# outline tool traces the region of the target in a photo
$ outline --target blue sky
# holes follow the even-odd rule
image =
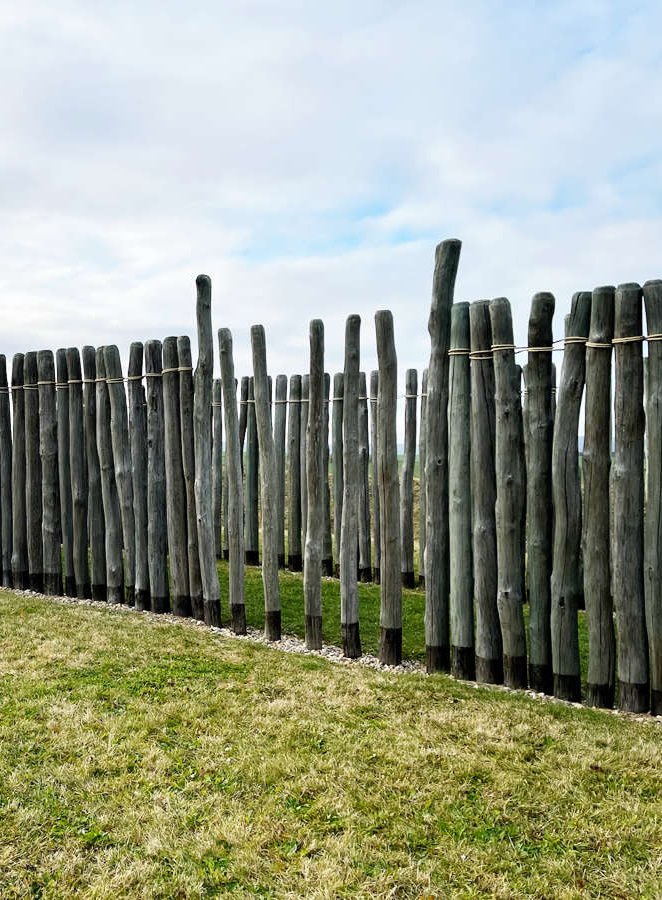
[[[325,321],[328,370],[342,367],[344,319],[352,312],[362,315],[364,369],[375,368],[374,312],[384,306],[393,310],[400,369],[425,366],[429,353],[427,326],[434,245],[447,236],[464,240],[456,297],[465,300],[505,295],[512,301],[518,343],[524,342],[530,297],[538,290],[553,290],[557,299],[556,332],[559,337],[572,292],[607,283],[662,277],[662,8],[655,2],[374,2],[322,4],[247,0],[231,2],[9,2],[0,8],[0,193],[0,286],[3,352],[86,343],[118,343],[124,356],[131,340],[194,332],[194,277],[200,271],[213,276],[215,326],[233,329],[238,372],[250,372],[249,325],[265,324],[270,370],[290,372],[307,368],[308,321],[317,316]]]

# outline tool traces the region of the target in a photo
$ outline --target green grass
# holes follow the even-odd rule
[[[662,873],[662,731],[658,725],[464,685],[444,676],[401,675],[286,654],[250,642],[220,638],[196,627],[1,592],[0,605],[0,895],[4,898],[382,897],[657,897]]]

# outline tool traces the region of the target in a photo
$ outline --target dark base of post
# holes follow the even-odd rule
[[[29,583],[29,577],[27,572],[18,572],[14,571],[13,574],[13,579],[14,587],[18,590],[24,590],[28,587]]]
[[[451,674],[456,678],[462,680],[475,681],[476,668],[475,661],[475,652],[473,647],[465,647],[451,646]]]
[[[236,604],[230,606],[231,619],[233,632],[238,635],[245,635],[247,632],[246,623],[245,604]]]
[[[91,587],[91,598],[96,601],[107,602],[108,597],[107,594],[107,589],[106,585],[100,585],[102,584],[94,585],[94,583]]]
[[[322,650],[322,616],[317,616],[305,615],[305,638],[306,648],[310,650]]]
[[[334,571],[333,563],[332,559],[328,558],[322,560],[322,577],[333,577]]]
[[[288,558],[288,568],[293,572],[302,572],[302,558],[301,554],[290,554]]]
[[[146,611],[150,610],[150,598],[149,591],[142,589],[135,590],[135,608],[139,611]]]
[[[192,617],[199,621],[204,621],[204,613],[203,600],[202,595],[197,595],[195,596],[191,596],[191,601]]]
[[[651,689],[651,714],[654,716],[662,716],[662,690]]]
[[[503,684],[503,662],[501,658],[483,658],[475,656],[476,676],[476,681],[480,683],[489,684]]]
[[[162,597],[156,597],[152,595],[150,598],[150,607],[152,613],[159,614],[170,613],[170,601],[168,596]]]
[[[354,621],[354,623],[344,624],[341,625],[342,631],[343,655],[347,658],[354,659],[359,658],[362,654],[359,623]]]
[[[245,564],[253,566],[259,566],[259,550],[245,550]]]
[[[285,554],[279,554],[278,557],[278,568],[283,570],[286,566],[286,559]]]
[[[402,580],[402,586],[407,589],[414,589],[416,586],[416,584],[414,572],[401,572]]]
[[[34,592],[39,593],[44,593],[44,578],[43,574],[39,573],[30,573],[28,581],[29,581],[29,589]]]
[[[122,586],[116,587],[107,586],[107,602],[111,604],[122,604],[124,601],[124,591]]]
[[[377,568],[373,568],[373,583],[377,584],[381,584],[381,579],[380,568],[376,567]]]
[[[360,568],[358,571],[358,578],[359,582],[364,583],[370,583],[372,580],[372,570],[369,566],[368,568]]]
[[[202,619],[206,625],[213,627],[221,627],[221,620],[220,599],[209,600],[203,601],[203,612]]]
[[[529,684],[532,691],[552,695],[554,691],[554,676],[550,665],[539,665],[529,663]]]
[[[91,593],[92,589],[90,583],[88,582],[82,585],[77,585],[76,591],[77,591],[76,595],[78,599],[87,599],[91,597]]]
[[[44,593],[49,596],[62,596],[62,579],[60,573],[44,573]]]
[[[380,627],[380,641],[379,658],[381,663],[385,665],[396,666],[402,662],[402,628],[390,628]]]
[[[649,696],[650,686],[648,682],[640,684],[626,683],[619,680],[618,684],[619,692],[618,708],[623,711],[638,713],[648,712],[649,708]]]
[[[125,586],[125,602],[128,606],[135,607],[135,585]]]
[[[553,677],[554,681],[554,696],[559,699],[572,702],[581,702],[581,684],[579,676],[569,675],[561,675],[555,673]]]
[[[192,617],[191,597],[184,595],[172,597],[172,612],[175,616],[184,617]]]
[[[229,548],[224,548],[222,558],[226,561],[230,560],[229,559]]]
[[[527,689],[527,663],[526,656],[518,657],[511,657],[504,655],[503,659],[504,679],[504,684],[513,689]]]
[[[11,570],[5,570],[3,573],[2,582],[4,587],[11,588],[13,587],[13,579]]]
[[[281,640],[281,610],[273,610],[265,612],[265,634],[266,640],[272,642]]]
[[[419,575],[419,580],[418,587],[424,589],[425,587],[425,576],[423,575]]]
[[[587,684],[586,704],[591,707],[604,708],[613,709],[615,692],[614,685],[606,684]]]
[[[70,597],[77,597],[76,581],[75,576],[65,576],[65,596]]]
[[[447,646],[426,646],[426,670],[428,673],[441,672],[448,672],[450,669],[450,648]]]

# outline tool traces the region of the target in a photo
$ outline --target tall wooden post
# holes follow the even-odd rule
[[[309,411],[309,385],[310,377],[307,373],[302,376],[301,414],[300,421],[300,480],[301,502],[302,542],[302,546],[305,556],[305,549],[307,522],[307,506],[308,502],[307,485],[306,465],[307,453],[307,427]]]
[[[426,662],[428,672],[448,670],[450,662],[449,627],[449,564],[448,485],[448,351],[450,344],[450,320],[454,289],[462,242],[455,240],[448,240],[439,244],[436,249],[431,308],[428,325],[431,342],[431,352],[428,370],[426,456],[426,538],[425,571],[426,600],[425,617]]]
[[[129,434],[133,499],[135,553],[135,605],[137,610],[150,610],[150,592],[148,550],[148,478],[147,467],[148,463],[147,414],[145,406],[145,393],[143,387],[143,345],[139,342],[133,342],[130,347],[127,378],[128,396],[128,430]]]
[[[360,319],[359,315],[350,315],[346,321],[344,375],[342,413],[343,453],[343,489],[340,552],[340,574],[341,624],[344,656],[357,659],[361,654],[358,601],[357,573],[358,551],[358,496],[360,480],[358,448],[358,399],[359,395]]]
[[[307,426],[306,454],[307,496],[308,501],[304,572],[305,641],[308,649],[319,650],[322,646],[322,609],[321,598],[322,546],[324,535],[324,486],[323,471],[324,455],[323,436],[324,414],[324,327],[321,320],[313,320],[310,324],[310,361],[308,419]]]
[[[259,518],[258,514],[259,474],[259,460],[258,437],[255,408],[254,385],[254,378],[250,377],[249,382],[247,405],[246,450],[245,525],[245,560],[248,565],[259,565]]]
[[[426,462],[427,407],[427,395],[428,371],[426,367],[422,372],[419,436],[419,564],[418,568],[419,576],[418,580],[419,586],[424,587],[425,583],[425,566],[426,528],[426,484],[425,480]]]
[[[164,407],[162,368],[162,346],[159,340],[148,340],[145,345],[145,372],[147,415],[147,519],[148,564],[151,612],[164,613],[170,611],[168,566],[165,442]]]
[[[404,455],[401,477],[401,570],[403,586],[411,589],[415,587],[414,559],[414,473],[416,453],[416,422],[418,383],[417,369],[407,369],[405,379]]]
[[[373,530],[373,581],[379,585],[381,578],[380,570],[381,564],[381,517],[378,486],[378,455],[377,451],[378,441],[378,428],[377,409],[379,376],[377,370],[372,370],[370,377],[370,442],[372,451],[371,456],[371,489],[373,504],[372,526]]]
[[[614,321],[614,286],[597,287],[592,294],[589,340],[586,345],[586,381],[584,443],[582,457],[584,484],[583,515],[583,580],[589,648],[587,698],[588,705],[611,708],[614,702],[615,672],[615,641],[610,574],[609,482],[611,459],[611,364]]]
[[[276,537],[278,552],[278,565],[280,570],[285,567],[285,477],[287,398],[287,376],[282,374],[276,376],[275,389],[274,433],[275,464],[276,470]]]
[[[244,461],[245,445],[248,417],[249,393],[250,376],[242,376],[240,384],[239,428],[241,456],[242,474],[244,469]]]
[[[187,552],[189,593],[191,601],[192,616],[201,622],[204,618],[202,595],[201,559],[198,540],[195,488],[195,479],[196,475],[195,462],[193,408],[193,384],[191,348],[189,336],[178,336],[177,341],[179,379],[179,408],[181,439],[182,466],[185,492]],[[209,414],[211,407],[211,399],[206,413]],[[208,464],[208,470],[211,465],[211,458]]]
[[[88,521],[91,567],[91,589],[92,599],[99,601],[107,601],[107,583],[105,522],[100,462],[97,441],[96,376],[96,350],[87,344],[82,350],[83,370],[83,400],[88,493]]]
[[[24,354],[18,353],[13,356],[12,367],[12,403],[13,435],[12,458],[12,531],[13,543],[11,560],[13,584],[16,589],[23,590],[29,588],[29,578],[27,532],[26,484],[26,438],[24,379]]]
[[[469,303],[457,303],[452,306],[449,378],[449,521],[450,543],[450,609],[451,673],[459,679],[475,680],[475,658],[474,635],[471,485],[471,409],[470,338]]]
[[[241,450],[237,404],[237,387],[235,382],[231,331],[224,327],[218,331],[220,365],[226,439],[226,460],[228,511],[226,519],[226,530],[229,548],[229,600],[232,628],[236,634],[246,634],[244,574],[243,485],[241,462]]]
[[[330,377],[329,373],[324,373],[324,404],[322,437],[323,455],[322,473],[323,483],[323,506],[324,528],[322,548],[322,576],[332,577],[334,573],[333,564],[333,550],[331,512],[330,483],[329,481],[330,467],[329,432],[330,420]]]
[[[6,359],[4,355],[0,355],[0,511],[2,584],[6,587],[12,587],[12,567],[11,563],[13,546],[12,479],[12,439],[9,390],[7,376]]]
[[[55,376],[55,365],[52,350],[42,350],[37,353],[39,408],[39,444],[42,474],[42,535],[44,582],[44,590],[46,594],[57,596],[62,595],[62,572],[61,549],[59,536],[58,468],[57,426]]]
[[[121,512],[116,479],[112,445],[110,401],[106,378],[105,356],[104,347],[98,347],[96,351],[96,424],[97,445],[101,475],[101,486],[105,527],[105,549],[107,598],[109,603],[122,603],[124,599]]]
[[[55,361],[56,365],[56,423],[59,503],[60,511],[60,529],[62,540],[62,560],[64,572],[64,592],[66,596],[76,596],[76,586],[73,562],[73,518],[71,480],[71,465],[69,449],[69,401],[68,368],[65,348],[61,348],[56,351]]]
[[[90,575],[88,553],[88,485],[84,422],[83,389],[80,355],[77,347],[67,348],[66,355],[68,378],[69,429],[67,437],[68,455],[70,459],[73,532],[73,564],[75,583],[75,593],[78,598],[89,598],[91,594]]]
[[[359,539],[359,550],[358,573],[361,582],[369,582],[372,578],[371,552],[370,539],[370,480],[369,476],[370,462],[368,408],[368,403],[366,377],[364,372],[359,373],[359,405],[358,409],[359,449],[359,476],[360,480],[358,521]]]
[[[26,476],[27,536],[29,583],[31,590],[40,593],[44,591],[42,529],[42,477],[40,451],[39,405],[37,355],[36,351],[29,351],[24,358],[25,435]]]
[[[288,425],[288,463],[289,475],[288,566],[291,571],[297,572],[302,570],[301,526],[301,487],[300,442],[301,404],[301,375],[291,375],[289,386]]]
[[[553,430],[552,403],[552,322],[555,305],[553,293],[536,293],[532,300],[528,329],[528,344],[532,349],[528,354],[526,435],[527,455],[527,562],[529,598],[529,684],[534,691],[552,694],[553,688],[550,620],[553,526],[552,481],[552,452]]]
[[[335,572],[338,577],[340,576],[340,554],[343,492],[343,405],[344,373],[335,373],[333,384],[332,419],[332,450],[333,474],[334,536],[336,565]]]
[[[224,479],[222,442],[223,438],[222,388],[220,379],[214,379],[212,392],[213,426],[212,461],[212,482],[214,537],[215,557],[220,560],[223,556],[222,527],[225,521],[223,514],[223,483]]]

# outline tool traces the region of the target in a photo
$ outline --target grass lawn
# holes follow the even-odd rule
[[[191,898],[219,896],[310,897],[659,897],[662,880],[662,730],[656,721],[642,722],[457,683],[444,676],[401,675],[282,653],[255,644],[139,616],[0,592],[0,897]]]

